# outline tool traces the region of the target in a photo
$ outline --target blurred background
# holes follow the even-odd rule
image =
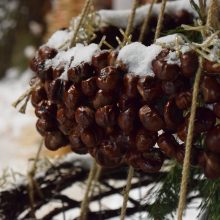
[[[14,170],[26,172],[26,168],[28,164],[28,159],[35,155],[41,138],[37,133],[35,129],[35,123],[36,119],[31,106],[29,103],[26,115],[19,114],[17,110],[13,108],[11,104],[29,87],[29,82],[33,75],[28,67],[30,61],[33,57],[37,48],[44,43],[45,43],[52,33],[61,28],[68,26],[71,18],[77,16],[80,12],[85,0],[1,0],[0,3],[0,152],[0,173],[7,168],[12,168]],[[95,9],[126,9],[131,7],[132,0],[94,0]],[[51,156],[61,155],[64,152],[56,152]],[[50,156],[51,153],[44,150],[43,154]],[[142,0],[140,3],[147,2]]]

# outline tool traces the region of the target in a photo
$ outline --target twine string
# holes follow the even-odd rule
[[[178,220],[182,220],[183,212],[185,207],[187,191],[188,180],[190,171],[190,158],[193,138],[194,124],[196,113],[197,103],[196,105],[199,92],[199,84],[202,73],[203,63],[203,59],[201,56],[199,59],[199,66],[197,71],[193,88],[193,93],[191,109],[188,129],[187,134],[185,154],[183,166],[181,185],[180,193],[180,197],[178,207]],[[90,194],[92,187],[94,187],[93,182],[98,180],[100,173],[94,160],[93,168],[90,171],[87,184],[86,192],[83,200],[81,204],[81,212],[79,220],[85,220],[87,215],[88,205],[90,198],[89,194]],[[130,165],[127,178],[127,183],[124,194],[123,203],[121,210],[120,220],[124,220],[125,219],[128,200],[131,187],[132,178],[134,174],[134,168]],[[123,45],[126,45],[126,40],[131,33],[133,29],[134,20],[137,6],[137,0],[134,0],[133,2],[131,14],[129,18],[128,24],[126,30]],[[156,28],[154,42],[160,35],[163,22],[165,9],[167,0],[162,0],[160,11]],[[74,36],[70,45],[74,45],[77,37],[77,34],[80,28],[87,13],[90,4],[90,0],[87,0],[82,12],[80,19],[75,31]],[[153,5],[157,0],[153,0],[150,7],[147,15],[144,21],[139,39],[139,41],[143,41],[145,31],[146,32],[149,21],[150,15],[152,12]],[[215,18],[214,14],[216,10],[216,0],[212,0],[209,10],[207,18],[207,25],[212,26]]]
[[[156,39],[159,38],[161,31],[162,26],[164,18],[164,14],[166,6],[166,4],[167,0],[162,0],[160,11],[157,24],[155,34],[154,42],[156,42]]]
[[[120,220],[125,220],[127,205],[129,197],[129,192],[131,188],[131,184],[132,178],[134,174],[134,169],[131,165],[129,168],[127,179],[127,183],[124,194],[123,203],[121,210]],[[160,34],[161,28],[162,28],[163,18],[167,0],[163,0],[161,7],[157,25],[156,28],[155,39],[157,39]],[[131,27],[133,27],[133,22],[137,5],[136,1],[134,0],[133,5],[132,13],[130,18],[126,32],[126,36],[128,36],[129,35],[131,31]],[[143,25],[142,29],[147,28],[149,18],[146,15],[145,28]],[[153,3],[149,9],[152,10],[148,12],[152,12]],[[139,39],[143,38],[142,37],[141,35]],[[156,0],[152,1],[155,2],[155,1]],[[150,18],[150,15],[149,16]]]
[[[120,220],[124,220],[126,215],[127,204],[128,202],[129,196],[129,192],[131,188],[131,184],[134,173],[134,169],[131,165],[129,168],[127,179],[126,186],[124,193],[123,204],[121,210]]]
[[[178,206],[178,220],[182,220],[183,213],[186,205],[187,188],[190,171],[190,158],[192,146],[193,137],[194,125],[196,113],[197,104],[197,100],[199,92],[200,81],[202,73],[203,65],[203,60],[205,60],[201,57],[199,57],[199,66],[197,71],[193,88],[193,92],[191,108],[189,123],[187,134],[186,142],[186,146],[184,159],[183,166],[181,184],[179,201]],[[211,3],[208,11],[207,22],[206,21],[207,27],[211,26],[216,18],[215,19],[216,14],[212,14],[216,12],[216,0],[211,0]]]
[[[137,0],[133,0],[131,14],[130,14],[126,30],[125,32],[125,36],[123,42],[123,46],[125,45],[128,38],[131,33],[132,33],[133,29],[135,16],[136,12],[136,7],[137,9],[138,2]]]
[[[131,166],[129,166],[129,169],[127,179],[126,186],[123,197],[123,202],[120,215],[120,220],[124,220],[125,219],[127,206],[129,196],[129,192],[131,187],[131,183],[134,173],[134,168]],[[131,12],[125,34],[122,46],[124,46],[126,43],[127,39],[128,39],[130,34],[132,33],[134,22],[136,12],[137,4],[138,6],[138,2],[137,0],[133,0],[132,8]]]
[[[203,58],[199,57],[199,66],[197,71],[193,88],[192,102],[188,128],[187,135],[186,143],[184,161],[183,166],[181,183],[180,194],[179,202],[178,207],[178,220],[182,220],[183,212],[185,207],[186,201],[187,190],[188,180],[190,172],[190,160],[192,145],[194,128],[194,124],[196,113],[197,104],[197,100],[199,92],[199,88],[200,80],[202,72],[203,64]]]
[[[94,178],[95,178],[97,171],[97,165],[95,160],[94,159],[92,167],[89,173],[88,179],[87,180],[86,191],[83,198],[80,209],[80,215],[78,219],[79,220],[86,220],[88,211],[88,206],[90,198],[89,195],[91,191]]]
[[[96,162],[94,161],[92,169],[90,171],[89,175],[85,194],[83,200],[81,204],[80,215],[79,220],[85,220],[87,217],[88,209],[88,205],[95,186],[95,182],[97,182],[101,173],[101,168],[97,166]],[[137,0],[134,0],[132,8],[131,15],[128,22],[124,39],[123,44],[124,45],[126,44],[127,36],[129,36],[133,29],[133,25],[137,6],[138,4]],[[91,0],[87,0],[85,5],[82,11],[82,16],[81,14],[80,20],[77,26],[72,40],[71,45],[74,45],[76,40],[77,35],[80,28],[86,15],[87,15],[88,9],[90,5]],[[122,214],[123,215],[125,216],[127,204],[128,196],[130,188],[129,186],[126,191],[124,201],[123,203]],[[130,173],[128,181],[130,181],[130,184],[127,184],[131,186],[131,180],[133,175],[134,174]],[[90,196],[90,192],[92,192],[91,194]]]
[[[154,4],[158,1],[157,0],[153,0],[150,5],[150,7],[149,7],[143,23],[140,34],[139,38],[139,42],[143,42],[145,34],[148,29],[149,21],[150,21],[150,17],[151,17]]]
[[[97,185],[102,171],[102,167],[98,165],[97,164],[97,169],[96,173],[94,177],[93,186],[92,184],[91,192],[89,197],[90,199],[93,195],[95,191],[95,189]]]

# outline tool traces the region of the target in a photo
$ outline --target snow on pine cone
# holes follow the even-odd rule
[[[51,150],[56,150],[69,144],[73,151],[79,154],[90,153],[101,166],[108,167],[114,167],[124,163],[131,165],[135,168],[147,172],[158,172],[161,168],[165,158],[173,158],[182,164],[184,156],[192,93],[193,82],[198,65],[198,57],[196,53],[188,48],[182,47],[179,58],[176,52],[154,44],[148,47],[136,42],[126,46],[118,51],[101,50],[95,43],[85,46],[79,44],[66,51],[58,51],[47,46],[42,46],[31,63],[31,67],[41,82],[32,93],[32,102],[38,119],[36,127],[39,132],[45,139],[45,146]],[[204,73],[200,85],[200,95],[201,103],[196,112],[194,139],[191,160],[191,164],[200,166],[208,178],[218,178],[220,174],[220,125],[216,124],[220,115],[220,85],[218,77],[219,69],[215,69],[207,60],[204,66]],[[200,143],[201,137],[204,138],[205,148]]]

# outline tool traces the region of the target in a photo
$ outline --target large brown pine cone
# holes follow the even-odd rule
[[[62,69],[57,75],[57,69],[52,66],[44,66],[46,60],[51,59],[57,55],[56,49],[42,46],[30,65],[42,83],[32,92],[32,101],[38,120],[36,126],[41,135],[45,137],[45,144],[48,149],[55,150],[66,145],[70,145],[73,151],[80,154],[90,153],[102,166],[109,167],[118,166],[122,163],[126,163],[146,172],[159,172],[165,158],[175,158],[178,162],[182,163],[185,151],[184,144],[180,144],[178,140],[186,141],[189,116],[186,112],[190,109],[192,93],[192,84],[198,64],[197,55],[193,52],[181,54],[180,65],[167,63],[166,56],[170,51],[166,49],[153,59],[152,68],[155,76],[140,76],[127,72],[125,66],[112,61],[112,55],[115,60],[115,52],[105,50],[94,54],[91,63],[83,62],[74,67],[70,67],[66,70]],[[196,144],[201,136],[205,137],[205,148],[200,145],[200,150],[193,145],[192,165],[199,165],[203,168],[206,175],[211,178],[218,178],[220,172],[214,169],[220,165],[218,160],[220,152],[219,148],[220,132],[219,126],[215,126],[216,118],[220,116],[218,105],[220,99],[219,95],[220,85],[215,75],[206,74],[202,79],[200,89],[200,99],[205,103],[210,104],[208,109],[205,104],[197,109],[194,133],[194,143]],[[65,71],[68,78],[64,80],[60,76]],[[213,163],[218,164],[212,166],[212,153],[216,153]],[[193,68],[186,63],[193,59]],[[213,105],[214,111],[209,108]],[[160,148],[155,146],[156,142]]]

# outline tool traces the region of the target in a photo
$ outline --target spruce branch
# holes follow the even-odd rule
[[[210,220],[219,220],[220,218],[220,203],[219,205],[220,197],[220,180],[213,180],[203,179],[200,183],[200,193],[203,198],[203,199],[200,206],[200,212],[199,216],[206,211],[207,211],[207,218]]]

